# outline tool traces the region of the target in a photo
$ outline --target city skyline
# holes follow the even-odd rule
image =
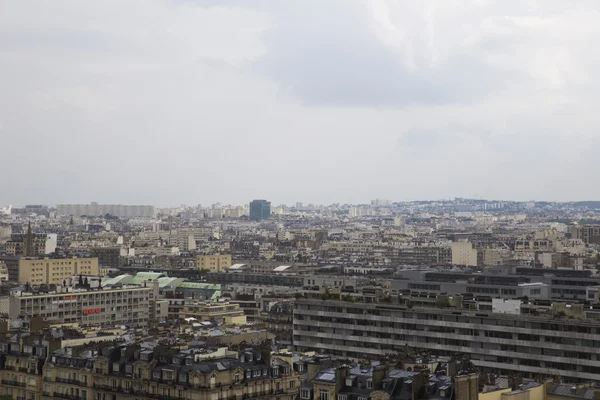
[[[597,170],[594,151],[600,144],[596,131],[600,118],[593,106],[597,101],[598,57],[589,50],[600,37],[595,18],[599,4],[585,0],[576,6],[564,1],[524,2],[356,1],[338,2],[289,0],[284,7],[277,2],[231,0],[227,2],[152,0],[143,3],[111,0],[89,4],[63,0],[56,2],[8,2],[0,15],[0,35],[3,45],[0,70],[5,79],[0,90],[0,133],[4,165],[13,171],[0,175],[0,204],[42,202],[52,204],[62,201],[170,205],[175,197],[185,203],[207,203],[213,199],[241,203],[253,198],[269,198],[278,203],[348,201],[356,204],[366,200],[365,192],[395,199],[466,197],[567,200],[600,198],[600,188],[592,184]]]

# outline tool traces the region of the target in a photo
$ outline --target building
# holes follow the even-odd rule
[[[250,203],[249,210],[249,219],[253,221],[261,221],[270,218],[271,212],[271,203],[265,200],[254,200]]]
[[[459,241],[451,243],[452,257],[452,264],[460,266],[478,266],[478,251],[473,246],[473,244],[467,241]]]
[[[202,321],[215,321],[221,324],[228,325],[245,325],[247,321],[243,310],[238,303],[202,301],[192,299],[170,298],[168,301],[168,312],[171,317],[192,317]]]
[[[367,358],[377,359],[391,353],[398,353],[407,348],[427,350],[439,356],[450,356],[461,353],[469,356],[474,365],[485,371],[502,374],[519,373],[528,378],[541,375],[560,376],[569,382],[588,381],[600,382],[600,354],[597,347],[600,343],[600,321],[526,315],[502,314],[434,307],[411,307],[399,304],[315,300],[298,298],[294,306],[294,350],[303,352],[310,351],[325,352],[333,356],[362,359]]]
[[[13,320],[23,318],[41,317],[46,322],[56,324],[77,323],[83,326],[89,325],[112,324],[130,324],[142,326],[155,319],[155,303],[158,297],[158,282],[144,286],[133,285],[99,289],[94,290],[71,287],[63,287],[53,292],[17,292],[0,300],[9,303],[9,318]]]
[[[61,349],[54,352],[44,366],[41,399],[116,400],[176,399],[187,400],[239,399],[276,400],[292,400],[296,398],[300,384],[300,375],[293,370],[292,366],[276,358],[267,358],[259,351],[251,348],[240,351],[236,357],[220,357],[209,360],[202,359],[200,350],[181,351],[161,346],[148,342],[141,345],[120,345],[108,344]]]
[[[99,276],[98,258],[45,258],[23,257],[0,257],[0,261],[4,261],[8,269],[9,281],[22,284],[28,283],[34,286],[46,284],[62,285],[63,281],[69,279],[75,275]]]
[[[477,295],[514,298],[526,297],[534,299],[586,300],[586,287],[600,285],[600,277],[592,275],[592,270],[572,270],[540,268],[496,266],[494,267],[484,267],[482,273],[475,273],[470,270],[457,271],[435,270],[408,270],[400,271],[395,275],[399,278],[391,281],[392,288],[398,290],[407,290],[431,293],[447,293],[451,294],[470,293]]]
[[[118,267],[124,264],[125,261],[129,254],[128,249],[119,247],[97,247],[90,250],[90,256],[93,257],[98,258],[98,262],[100,266],[111,267]]]
[[[199,270],[204,270],[212,272],[221,272],[232,266],[232,256],[229,254],[213,254],[211,255],[198,255],[196,258],[196,264]]]
[[[33,336],[27,336],[17,339],[16,337],[9,341],[5,340],[0,340],[0,377],[1,381],[0,390],[0,398],[19,399],[30,400],[39,399],[42,391],[42,369],[47,359],[50,352],[60,348],[60,340],[50,340]]]
[[[146,205],[103,205],[93,202],[90,204],[57,204],[57,214],[70,216],[103,216],[107,214],[119,217],[128,218],[143,217],[150,218],[154,217],[155,213],[154,206]]]
[[[53,234],[33,233],[32,230],[30,223],[26,234],[16,233],[12,234],[10,240],[5,243],[6,254],[12,256],[20,256],[37,257],[53,253],[56,251],[57,241],[57,235]]]
[[[0,283],[6,281],[7,283],[9,279],[8,270],[5,262],[0,260]]]
[[[575,225],[570,227],[571,239],[577,239],[581,240],[585,243],[588,244],[592,243],[596,244],[600,244],[600,225]]]

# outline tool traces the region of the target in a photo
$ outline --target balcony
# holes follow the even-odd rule
[[[103,384],[95,384],[92,386],[96,389],[114,392],[123,393],[128,393],[133,391],[133,389],[126,389],[120,386],[115,386]]]
[[[23,382],[19,382],[11,380],[3,380],[0,382],[4,385],[10,386],[25,387],[27,383]]]
[[[57,377],[55,380],[56,382],[63,383],[71,384],[76,385],[80,385],[87,386],[87,383],[82,383],[81,381],[74,379],[65,378],[61,378]]]
[[[26,367],[20,367],[19,366],[18,371],[22,372],[26,372],[26,373],[30,370]]]
[[[88,398],[75,395],[70,395],[72,394],[54,392],[53,395],[54,398],[69,400],[88,400],[86,399]]]

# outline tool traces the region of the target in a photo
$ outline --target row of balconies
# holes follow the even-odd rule
[[[23,382],[19,382],[12,380],[6,380],[4,379],[0,382],[4,385],[10,386],[25,387],[27,383]]]
[[[81,386],[87,386],[87,382],[81,382],[81,381],[76,379],[64,378],[56,377],[55,380],[55,382],[71,384]]]

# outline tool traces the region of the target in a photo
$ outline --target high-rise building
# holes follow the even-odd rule
[[[253,200],[250,204],[249,218],[253,221],[259,221],[264,220],[270,218],[271,212],[271,203],[265,200]]]
[[[152,218],[155,214],[154,206],[144,205],[104,205],[93,202],[90,204],[57,204],[57,213],[60,215],[65,215],[80,216],[84,215],[91,216],[102,216],[106,214],[110,214],[114,216],[126,218],[145,217]]]

